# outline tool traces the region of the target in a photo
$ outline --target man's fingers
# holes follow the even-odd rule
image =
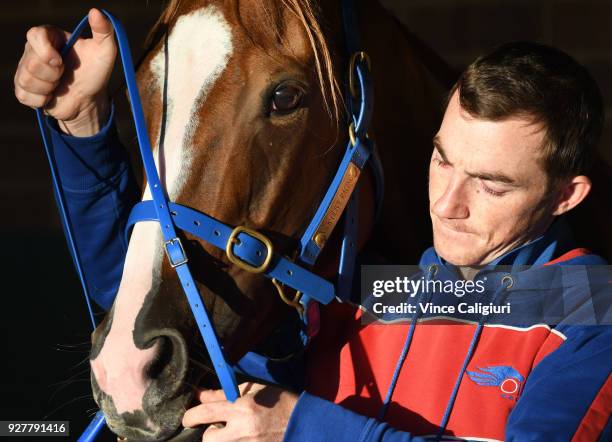
[[[214,389],[198,390],[195,397],[202,402],[209,402],[222,401],[226,400],[225,393],[220,389],[212,390]],[[242,396],[249,393],[254,393],[266,387],[264,385],[251,382],[245,382],[238,386],[241,397]]]
[[[97,9],[93,8],[89,11],[88,18],[91,29],[93,39],[98,43],[100,43],[106,39],[113,36],[113,30],[111,22],[106,18],[102,12]]]
[[[65,41],[66,37],[66,33],[60,29],[48,26],[38,26],[32,28],[28,31],[26,36],[31,48],[42,61],[54,67],[58,67],[62,64],[62,60],[58,51]]]
[[[209,403],[201,404],[186,411],[182,420],[182,425],[185,427],[193,427],[204,424],[211,424],[215,423],[226,422],[231,413],[232,404],[224,401],[218,401]]]
[[[46,95],[52,93],[55,89],[57,85],[57,82],[51,82],[39,79],[30,74],[26,72],[19,76],[19,78],[16,78],[16,86],[30,93],[42,95]]]
[[[202,442],[222,442],[228,440],[227,436],[227,432],[224,427],[216,426],[211,424],[204,432],[202,436]]]
[[[202,402],[206,402],[225,401],[226,399],[225,393],[220,389],[206,389],[197,391],[196,398]],[[252,391],[256,391],[264,387],[263,385],[257,384],[250,382],[246,382],[238,385],[240,395],[243,395]]]
[[[245,382],[241,384],[240,383],[239,388],[240,394],[244,396],[245,394],[254,393],[259,392],[257,391],[261,390],[266,387],[266,385],[253,382]]]
[[[226,399],[225,395],[223,391],[219,389],[215,390],[209,389],[207,390],[201,390],[196,393],[196,397],[199,401],[203,403],[210,402],[225,401]]]
[[[31,93],[24,90],[22,88],[16,87],[15,90],[15,95],[19,102],[27,106],[34,108],[39,108],[44,106],[51,100],[51,95],[43,95]]]
[[[61,77],[63,73],[63,65],[55,67],[50,65],[44,61],[34,52],[29,43],[27,43],[24,55],[20,63],[19,76],[25,76],[30,75],[37,79],[49,82],[57,82]]]

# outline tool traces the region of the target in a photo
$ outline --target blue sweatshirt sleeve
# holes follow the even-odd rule
[[[561,331],[568,337],[561,347],[544,358],[534,369],[529,376],[520,398],[509,417],[506,428],[506,441],[535,441],[608,440],[612,427],[610,420],[610,413],[612,409],[612,326],[574,326],[564,327]]]
[[[374,419],[353,412],[338,405],[303,391],[300,396],[290,418],[284,437],[284,442],[309,442],[313,440],[322,441],[345,442],[372,442],[376,441],[393,442],[425,442],[424,438],[413,436],[407,432],[400,431]]]
[[[131,170],[127,153],[119,140],[114,120],[114,107],[108,122],[97,135],[89,137],[75,137],[66,135],[60,132],[56,121],[51,119],[47,121],[52,139],[56,161],[78,252],[81,258],[86,283],[93,300],[104,309],[110,308],[116,294],[121,277],[127,246],[123,232],[132,206],[138,201],[140,192]]]

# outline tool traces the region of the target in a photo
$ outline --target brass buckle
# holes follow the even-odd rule
[[[288,305],[293,307],[297,309],[300,314],[302,314],[304,310],[303,306],[299,302],[302,296],[302,292],[297,291],[293,299],[288,299],[284,293],[283,285],[274,278],[272,278],[272,282],[277,290],[280,297],[282,301]]]
[[[238,226],[234,228],[229,237],[226,246],[226,254],[229,261],[242,269],[252,273],[262,273],[266,271],[272,259],[273,253],[273,246],[271,241],[262,234],[252,229],[242,226]],[[239,242],[237,236],[243,232],[259,240],[265,245],[267,252],[266,258],[260,266],[254,266],[242,260],[235,255],[232,248],[233,244]]]
[[[357,81],[355,77],[355,67],[357,60],[361,61],[365,61],[369,70],[371,71],[371,62],[369,57],[367,53],[363,51],[358,51],[353,53],[350,59],[349,66],[349,90],[353,98],[357,98],[359,94],[357,90]]]

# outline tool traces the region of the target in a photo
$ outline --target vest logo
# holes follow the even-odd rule
[[[486,368],[478,367],[478,371],[466,371],[469,378],[479,386],[496,386],[500,388],[502,397],[510,399],[514,399],[520,388],[522,383],[525,379],[517,370],[510,366],[487,366]]]

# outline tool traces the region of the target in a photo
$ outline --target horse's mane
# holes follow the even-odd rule
[[[319,21],[319,9],[313,0],[274,0],[270,2],[262,2],[257,6],[262,8],[262,14],[257,17],[266,21],[257,25],[257,32],[270,32],[273,38],[285,44],[282,40],[283,30],[282,7],[298,18],[304,29],[308,38],[315,57],[315,68],[326,108],[331,117],[338,123],[342,104],[342,95],[334,74],[334,69],[331,52]],[[164,35],[172,22],[176,17],[180,7],[184,0],[168,0],[166,5],[160,17],[151,30],[145,42],[145,54],[152,50]],[[240,0],[236,0],[236,11],[239,11]],[[242,23],[248,34],[251,34],[246,24]]]

